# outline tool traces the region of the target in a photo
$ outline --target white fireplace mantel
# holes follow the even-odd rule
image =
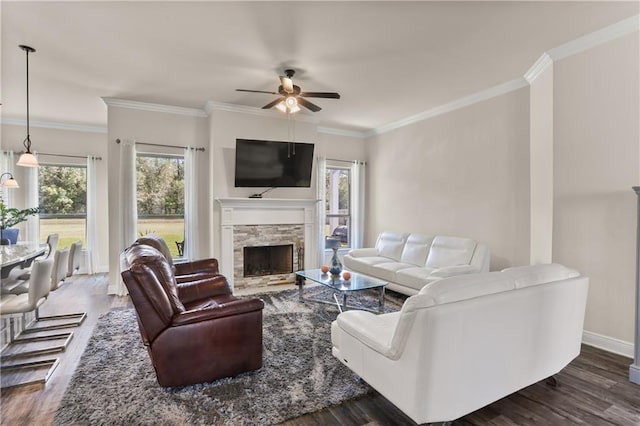
[[[290,224],[304,224],[304,265],[314,265],[316,257],[316,239],[315,225],[316,207],[319,200],[314,199],[236,198],[215,198],[221,208],[221,246],[220,265],[221,273],[226,276],[233,290],[234,272],[234,225],[267,225]]]

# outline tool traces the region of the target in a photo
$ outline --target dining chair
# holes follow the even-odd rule
[[[78,240],[78,241],[72,244],[69,251],[68,268],[66,276],[71,277],[75,271],[79,270],[80,266],[80,257],[82,253],[81,251],[82,247],[82,241]]]
[[[23,357],[49,353],[64,350],[71,338],[71,332],[64,335],[28,337],[23,339],[21,333],[18,339],[15,332],[15,318],[23,316],[30,312],[35,312],[36,319],[39,315],[39,308],[48,298],[50,291],[50,278],[54,259],[38,259],[34,261],[30,279],[29,292],[18,295],[3,295],[0,302],[0,315],[9,319],[10,344],[3,349],[1,373],[3,377],[3,389],[9,383],[14,386],[46,381],[58,364],[58,359],[43,359],[33,362],[14,362],[13,360]],[[20,345],[38,340],[58,340],[59,338],[64,342],[60,345],[45,347],[40,347],[35,350],[19,352]],[[43,379],[38,377],[32,377],[28,374],[23,374],[28,370],[42,370],[44,366],[49,368]],[[14,374],[18,379],[12,380],[8,379]]]
[[[48,250],[44,258],[47,259],[53,256],[57,249],[59,238],[59,234],[55,233],[53,234],[49,234],[47,238],[46,243],[48,247]],[[22,274],[17,279],[27,281],[19,286],[11,290],[11,293],[18,294],[25,293],[27,292],[28,280],[30,279],[30,271]]]
[[[36,317],[36,321],[34,325],[29,327],[22,332],[24,333],[32,333],[47,330],[52,330],[80,326],[86,317],[86,312],[80,312],[78,313],[54,315],[43,317]],[[64,248],[55,252],[53,259],[53,266],[50,272],[49,281],[50,291],[56,291],[64,280],[67,272],[69,255],[69,248]]]

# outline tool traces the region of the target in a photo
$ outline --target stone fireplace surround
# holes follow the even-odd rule
[[[315,267],[316,252],[315,215],[317,199],[280,199],[264,198],[260,199],[242,198],[215,198],[221,207],[221,228],[220,232],[221,250],[219,261],[221,271],[227,278],[232,288],[237,288],[288,282],[294,283],[295,274],[275,275],[261,277],[243,278],[242,246],[246,244],[263,245],[294,244],[294,270],[297,270],[298,262],[296,253],[299,245],[304,246],[304,266]]]

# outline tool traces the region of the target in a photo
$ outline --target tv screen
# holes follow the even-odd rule
[[[314,144],[310,143],[269,141],[263,140],[236,139],[235,187],[310,187],[313,159]]]

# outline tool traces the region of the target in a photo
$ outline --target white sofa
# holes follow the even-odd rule
[[[456,275],[485,272],[489,271],[490,252],[484,244],[476,243],[473,239],[445,236],[432,236],[416,233],[382,232],[378,237],[374,248],[354,249],[344,256],[344,264],[346,269],[390,282],[386,288],[408,295],[415,295],[426,285],[436,280]]]
[[[363,311],[345,311],[332,324],[333,355],[367,382],[417,423],[452,421],[532,384],[556,374],[580,353],[589,278],[580,276],[578,272],[557,264],[540,265],[512,268],[499,272],[458,276],[437,281],[427,286],[417,295],[407,298],[400,312],[378,315]]]

